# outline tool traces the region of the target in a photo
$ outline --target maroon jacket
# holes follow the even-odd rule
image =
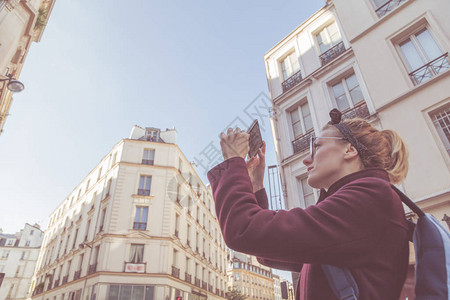
[[[232,158],[211,169],[207,176],[211,184],[215,201],[216,212],[226,244],[232,249],[259,257],[261,263],[274,268],[302,272],[296,292],[296,300],[337,300],[330,288],[320,265],[327,264],[350,269],[358,285],[360,292],[360,300],[398,300],[406,276],[409,250],[408,241],[408,227],[401,201],[388,182],[388,175],[384,170],[376,168],[367,169],[345,176],[333,184],[326,192],[322,190],[317,204],[304,209],[296,208],[289,210],[272,211],[268,209],[267,197],[264,190],[253,192],[245,161],[241,158]]]

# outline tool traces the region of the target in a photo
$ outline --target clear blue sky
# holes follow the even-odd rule
[[[25,91],[16,95],[0,141],[0,227],[4,232],[13,233],[22,228],[25,222],[37,223],[46,228],[49,215],[57,206],[119,140],[128,136],[133,125],[163,128],[175,127],[178,132],[178,145],[191,161],[213,140],[218,146],[218,134],[261,92],[268,94],[263,55],[284,37],[325,4],[324,1],[289,0],[285,1],[250,0],[246,1],[161,1],[141,0],[119,1],[57,0],[41,41],[32,45],[19,79],[26,85]],[[268,126],[264,136],[268,144],[268,165],[276,163],[271,133]]]

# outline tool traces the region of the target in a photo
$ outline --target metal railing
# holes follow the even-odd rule
[[[62,281],[62,285],[66,284],[68,281],[68,279],[69,275],[67,275],[63,277]]]
[[[346,50],[343,41],[341,41],[333,47],[325,52],[319,56],[321,61],[322,66],[326,64],[335,58],[341,55]]]
[[[305,151],[309,149],[309,143],[311,134],[313,137],[314,135],[314,131],[311,131],[299,137],[292,141],[293,150],[294,154],[299,153]]]
[[[186,272],[185,275],[185,281],[189,283],[193,282],[190,280],[192,279],[191,275]]]
[[[154,160],[152,160],[142,159],[142,164],[149,165],[154,165]]]
[[[200,287],[201,287],[200,279],[196,278],[195,277],[194,284],[195,286]]]
[[[92,274],[96,272],[97,263],[95,263],[90,265],[89,266],[88,271],[88,275]]]
[[[406,0],[392,0],[388,1],[384,4],[375,10],[377,16],[381,18],[382,17],[404,2],[406,2]]]
[[[408,74],[415,85],[419,84],[450,68],[450,64],[448,58],[448,52],[447,52],[417,69]]]
[[[370,116],[370,113],[368,109],[367,105],[365,101],[361,101],[360,103],[357,103],[357,105],[350,109],[343,112],[342,117],[342,119],[363,118],[361,119],[364,119]]]
[[[207,290],[208,286],[207,282],[203,281],[202,282],[202,289]]]
[[[133,227],[133,229],[140,230],[146,230],[146,227],[147,223],[145,222],[134,222]]]
[[[295,73],[284,81],[283,80],[282,85],[283,93],[287,91],[299,83],[303,80],[300,70],[299,71]]]
[[[138,189],[138,195],[149,196],[150,194],[150,189]]]
[[[180,276],[180,269],[175,267],[176,266],[172,266],[172,276],[173,276],[177,278],[181,277]]]
[[[80,278],[81,270],[79,270],[74,273],[74,277],[73,280],[76,280]]]

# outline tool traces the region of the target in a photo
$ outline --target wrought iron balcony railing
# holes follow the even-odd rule
[[[448,52],[447,52],[433,60],[421,67],[409,73],[409,75],[415,85],[417,85],[423,82],[428,80],[438,74],[448,69],[450,69],[450,65],[448,57]]]
[[[149,196],[150,194],[150,190],[148,189],[138,189],[138,195]]]
[[[299,137],[292,141],[293,150],[294,154],[299,153],[305,151],[309,149],[309,145],[310,137],[312,134],[314,137],[314,131],[311,131]]]
[[[95,263],[90,265],[89,266],[88,271],[88,275],[92,274],[96,272],[97,263]]]
[[[303,79],[300,71],[297,72],[285,80],[282,84],[283,93],[287,91],[302,81]]]
[[[186,272],[185,275],[185,281],[189,283],[193,282],[190,280],[192,279],[191,275]]]
[[[57,279],[55,279],[54,283],[53,288],[55,288],[59,286],[59,278]]]
[[[81,270],[79,270],[74,273],[74,277],[73,280],[76,280],[80,278]]]
[[[195,286],[200,287],[201,287],[201,283],[200,279],[196,278],[195,278],[194,282]]]
[[[202,282],[202,289],[207,290],[208,286],[207,282],[203,281]]]
[[[154,160],[152,160],[142,159],[142,164],[150,165],[154,165]]]
[[[145,222],[134,222],[133,227],[133,229],[138,230],[146,230],[147,223]]]
[[[391,0],[389,1],[388,1],[384,4],[375,10],[375,11],[380,18],[382,17],[397,7],[404,2],[406,2],[406,0]]]
[[[180,269],[175,267],[176,266],[172,266],[172,276],[173,276],[177,278],[181,277],[180,276]]]
[[[63,277],[62,281],[62,285],[66,284],[68,281],[68,279],[69,275],[67,275]]]
[[[343,41],[341,41],[333,47],[322,54],[321,53],[320,58],[322,66],[326,64],[335,58],[341,55],[346,50]]]
[[[364,119],[370,116],[370,113],[368,109],[367,105],[365,101],[362,101],[352,108],[343,112],[342,119],[360,118]]]

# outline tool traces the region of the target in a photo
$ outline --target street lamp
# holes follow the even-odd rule
[[[12,77],[12,74],[11,74],[4,76],[0,76],[0,82],[8,82],[7,85],[8,90],[9,90],[14,93],[18,93],[24,90],[25,87],[23,83],[19,81]]]

